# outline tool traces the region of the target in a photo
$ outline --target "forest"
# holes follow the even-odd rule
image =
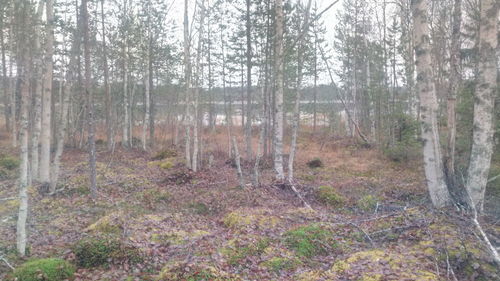
[[[500,142],[499,44],[499,0],[7,0],[0,0],[0,280],[13,281],[117,280],[130,281],[252,281],[269,280],[316,281],[456,280],[500,281]]]

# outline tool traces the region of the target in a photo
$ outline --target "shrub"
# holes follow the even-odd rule
[[[358,208],[364,211],[369,211],[373,210],[376,206],[378,199],[376,196],[370,195],[365,195],[357,201],[357,204]]]
[[[165,161],[160,163],[159,166],[162,169],[170,169],[174,167],[174,165],[172,161],[167,160]]]
[[[333,233],[330,231],[318,225],[309,225],[307,226],[303,226],[289,231],[284,234],[285,239],[284,242],[287,247],[295,251],[298,256],[305,257],[311,257],[319,255],[326,254],[330,250],[337,248],[338,246],[336,242],[333,238]]]
[[[111,237],[89,237],[81,240],[75,245],[73,250],[76,257],[77,265],[88,268],[106,265],[111,261],[123,261],[133,263],[139,263],[142,259],[138,250],[135,248],[124,244],[118,239]]]
[[[75,267],[68,262],[62,259],[54,258],[48,258],[44,259],[38,259],[29,261],[16,268],[12,276],[18,281],[38,281],[42,280],[59,281],[70,279],[73,277],[75,271]]]
[[[391,118],[393,118],[395,122],[393,129],[395,142],[390,146],[384,149],[384,153],[392,160],[398,162],[405,161],[410,158],[414,158],[418,155],[421,144],[418,138],[419,134],[420,127],[419,122],[409,115],[401,113],[395,115]]]
[[[168,150],[163,150],[159,152],[154,156],[153,155],[152,160],[162,160],[168,158],[175,157],[177,156],[177,152],[175,150],[171,150],[167,149]]]
[[[280,257],[274,257],[262,263],[262,265],[266,267],[270,270],[277,273],[283,270],[288,270],[295,269],[299,263],[299,261],[295,259],[292,259]]]
[[[329,186],[320,186],[317,191],[316,194],[317,199],[322,202],[330,206],[335,207],[341,207],[344,201],[343,197],[339,194],[336,191],[333,187]]]
[[[8,156],[3,156],[5,157],[0,158],[0,167],[4,168],[8,170],[13,170],[17,168],[20,164],[20,161],[16,158]]]
[[[319,158],[315,158],[313,159],[308,162],[307,163],[308,167],[313,168],[318,168],[323,167],[323,163],[321,159]]]

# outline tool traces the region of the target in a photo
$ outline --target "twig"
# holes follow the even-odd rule
[[[368,233],[364,231],[361,227],[356,224],[352,222],[350,222],[349,225],[351,225],[358,229],[358,230],[362,232],[369,241],[372,247],[375,247],[375,245],[372,239],[368,234]]]
[[[313,210],[313,209],[302,196],[295,187],[293,183],[290,183],[290,187],[294,193],[298,196],[300,200],[304,203],[305,207],[311,210]]]
[[[491,243],[488,237],[484,231],[478,220],[478,213],[471,196],[467,190],[467,194],[471,203],[470,205],[472,209],[473,213],[473,218],[472,220],[477,229],[481,235],[483,241],[489,249],[494,260],[497,264],[499,267],[500,265],[500,256],[497,250]]]
[[[5,263],[13,272],[15,269],[8,261],[3,255],[2,255],[0,255],[0,259],[5,262]]]
[[[12,197],[2,198],[0,198],[0,201],[5,201],[17,199],[19,198],[16,196]]]

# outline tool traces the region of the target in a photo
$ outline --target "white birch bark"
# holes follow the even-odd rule
[[[46,16],[47,20],[46,31],[45,57],[44,74],[44,81],[43,85],[41,127],[42,127],[40,139],[41,146],[39,176],[40,182],[45,183],[50,183],[50,174],[51,128],[51,108],[52,104],[51,100],[52,96],[53,66],[54,34],[54,16],[53,12],[54,0],[46,0]]]
[[[275,178],[279,181],[283,181],[285,180],[283,165],[283,115],[283,74],[284,63],[283,42],[283,26],[284,22],[283,17],[283,0],[276,0],[275,4],[276,20],[275,24],[276,26],[275,45],[276,51],[276,59],[275,63],[276,81],[275,106],[274,118],[276,125],[274,132],[274,167],[276,174]]]
[[[497,22],[499,3],[495,0],[483,0],[481,3],[481,16],[480,25],[479,66],[478,81],[476,85],[475,94],[473,129],[473,141],[469,166],[467,173],[466,188],[472,202],[470,202],[480,214],[483,211],[485,191],[489,173],[494,141],[493,137],[494,133],[494,108],[495,98],[497,94],[497,60],[496,51],[498,43],[497,33],[498,29]]]
[[[430,48],[429,26],[427,12],[427,0],[412,0],[412,10],[414,26],[415,47],[417,80],[417,91],[420,97],[421,135],[424,143],[423,152],[425,174],[431,199],[434,206],[440,208],[450,204],[451,200],[445,181],[442,161],[442,157],[439,139],[439,133],[437,120],[438,116],[438,103],[433,79]]]
[[[18,253],[22,256],[24,256],[26,252],[26,242],[27,238],[26,227],[26,223],[28,212],[28,195],[27,191],[28,183],[28,169],[29,165],[28,142],[29,137],[28,126],[28,105],[30,101],[29,96],[29,88],[30,66],[27,60],[27,30],[29,23],[27,12],[29,9],[27,1],[23,1],[19,4],[20,14],[20,18],[18,22],[22,25],[19,36],[20,48],[19,61],[22,70],[19,77],[20,83],[21,102],[20,119],[20,168],[18,185],[19,183],[19,198],[20,202],[17,222],[16,241]]]
[[[33,95],[34,97],[33,126],[32,124],[33,129],[31,139],[31,163],[30,167],[31,171],[30,175],[32,180],[39,180],[39,151],[40,137],[42,126],[41,122],[42,108],[43,85],[42,74],[42,62],[43,52],[40,45],[40,36],[44,3],[44,1],[40,1],[34,20],[35,23],[34,28],[34,62],[34,75],[33,79],[35,83],[34,91]]]

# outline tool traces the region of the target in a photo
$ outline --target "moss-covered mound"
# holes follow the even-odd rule
[[[212,266],[203,264],[189,265],[183,262],[171,262],[165,266],[159,275],[156,280],[159,281],[203,281],[238,281],[242,279],[235,275],[229,274]]]
[[[237,230],[242,230],[246,228],[272,229],[278,225],[282,221],[279,217],[271,215],[271,211],[264,209],[248,210],[250,209],[238,209],[228,214],[224,217],[223,222],[226,227],[231,228]]]
[[[142,257],[140,254],[139,250],[134,247],[125,244],[118,239],[113,237],[87,237],[76,243],[73,249],[76,257],[76,261],[79,266],[90,268],[90,267],[107,266],[110,262],[115,263],[137,263],[142,261]]]
[[[337,249],[338,245],[334,238],[333,234],[331,231],[320,225],[315,224],[311,224],[294,229],[289,231],[284,234],[284,243],[289,249],[294,250],[299,257],[307,257],[307,258],[319,255],[327,254]]]
[[[68,280],[72,279],[75,271],[75,267],[68,262],[62,259],[54,258],[47,258],[45,259],[38,259],[29,261],[16,268],[13,274],[14,280],[21,281],[38,281],[42,280],[59,281]]]
[[[268,247],[271,242],[269,238],[260,238],[252,236],[246,237],[241,237],[230,240],[225,247],[220,250],[221,254],[225,257],[229,265],[234,266],[240,265],[244,264],[246,259],[254,256],[258,256],[264,253],[264,250]]]
[[[342,207],[345,200],[344,199],[333,187],[329,186],[320,186],[316,191],[316,196],[317,200],[323,203],[332,207]]]
[[[387,280],[393,276],[398,278],[398,280],[413,280],[425,281],[440,280],[434,272],[433,264],[429,262],[425,257],[420,257],[413,255],[414,253],[411,249],[407,249],[407,251],[402,253],[394,252],[390,250],[375,249],[371,250],[357,252],[351,255],[347,259],[337,261],[325,275],[334,280],[353,280],[372,281]]]

